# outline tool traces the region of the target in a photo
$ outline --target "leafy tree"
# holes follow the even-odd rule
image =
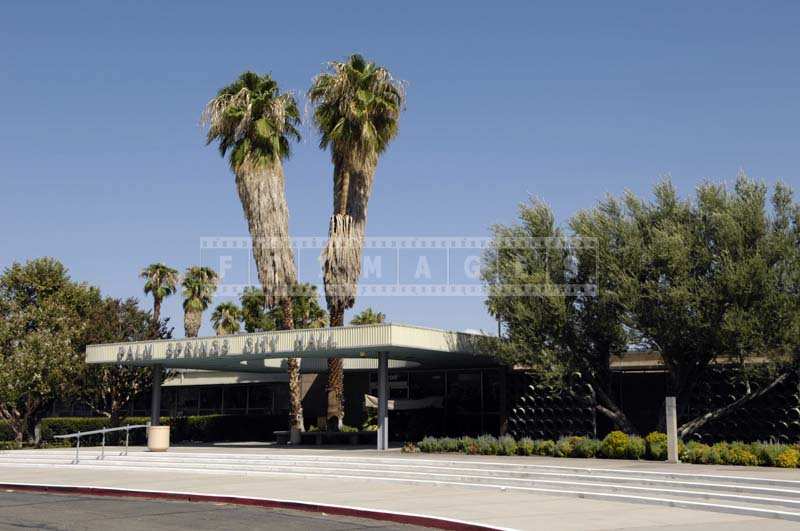
[[[329,239],[323,254],[325,291],[331,326],[343,326],[344,312],[354,305],[358,279],[360,275],[362,250],[367,217],[367,208],[378,160],[397,133],[399,116],[404,102],[403,86],[391,76],[388,70],[355,53],[343,62],[330,62],[327,71],[316,76],[307,94],[314,105],[314,121],[321,135],[320,145],[322,149],[330,148],[333,165],[333,212],[329,226]],[[329,429],[340,429],[342,425],[343,367],[341,358],[328,358],[328,416]]]
[[[237,189],[253,242],[253,252],[260,282],[269,307],[280,305],[284,308],[282,329],[293,329],[290,293],[298,282],[288,229],[288,208],[285,195],[285,180],[282,163],[291,153],[291,140],[299,140],[300,112],[293,95],[282,92],[271,76],[245,72],[233,83],[224,88],[206,105],[201,122],[208,126],[207,144],[218,142],[220,153],[223,157],[229,152],[230,166],[235,176]],[[292,407],[289,415],[293,441],[299,440],[299,432],[303,430],[302,411]],[[292,378],[300,378],[297,358],[289,358],[287,362],[290,380],[290,388],[300,390],[299,381],[292,382]],[[292,399],[295,406],[300,401]]]
[[[690,420],[679,428],[680,435],[686,437],[709,421],[728,413],[784,381],[794,369],[800,343],[800,212],[787,187],[779,185],[772,195],[772,213],[767,207],[767,187],[740,174],[733,188],[707,183],[698,187],[694,201],[679,198],[676,189],[667,181],[655,187],[653,202],[647,202],[628,194],[625,199],[624,220],[636,231],[625,246],[631,260],[625,273],[631,308],[636,327],[646,343],[659,352],[669,373],[670,392],[684,405],[698,380],[711,362],[732,363],[739,367],[743,379],[748,382],[748,368],[756,358],[769,362],[775,368],[775,379],[760,389],[750,389],[727,406]]]
[[[160,323],[160,314],[162,301],[176,292],[179,278],[179,274],[177,270],[169,267],[162,263],[152,263],[141,271],[140,277],[145,280],[144,291],[145,294],[152,294],[153,298],[153,311],[152,318],[155,323]]]
[[[182,282],[183,292],[184,324],[186,337],[196,337],[202,324],[202,314],[209,306],[217,286],[218,278],[217,273],[212,269],[207,267],[193,266],[188,268]]]
[[[357,325],[380,324],[385,322],[386,317],[384,313],[380,312],[376,312],[370,307],[369,307],[352,318],[351,322],[352,325]]]
[[[492,348],[509,363],[527,365],[558,383],[571,377],[577,372],[593,386],[597,399],[597,411],[606,416],[620,429],[633,434],[636,430],[612,397],[610,363],[612,355],[624,353],[627,345],[627,334],[621,320],[625,308],[620,305],[618,293],[606,271],[620,266],[621,255],[615,253],[606,232],[611,226],[592,216],[580,215],[573,220],[573,228],[588,232],[592,238],[602,237],[602,257],[595,255],[598,247],[594,241],[568,238],[556,225],[553,214],[547,205],[537,200],[519,206],[519,224],[493,227],[494,241],[484,257],[483,277],[489,288],[487,304],[490,313],[504,324],[505,342],[492,344]],[[597,296],[592,292],[568,293],[565,286],[599,283],[601,287]]]
[[[97,289],[71,281],[64,265],[51,258],[39,258],[22,264],[14,263],[0,275],[0,382],[0,417],[8,421],[17,441],[34,441],[34,428],[59,397],[74,396],[76,383],[84,365],[83,352],[89,339],[93,310],[100,302],[100,295]]]
[[[88,405],[95,413],[110,418],[112,425],[119,425],[128,409],[129,404],[138,398],[150,392],[152,381],[152,368],[123,365],[84,365],[77,391],[77,399]],[[106,297],[92,308],[89,317],[88,342],[93,344],[117,342],[140,341],[150,339],[163,339],[171,337],[171,329],[167,328],[167,321],[158,321],[158,328],[154,329],[152,315],[140,309],[136,300],[131,298],[124,300]]]
[[[236,333],[240,331],[241,310],[234,302],[225,302],[219,304],[215,309],[211,317],[212,324],[217,335],[227,335]]]

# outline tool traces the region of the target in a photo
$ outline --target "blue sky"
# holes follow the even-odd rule
[[[245,69],[271,73],[283,87],[301,96],[326,62],[358,51],[384,65],[407,83],[408,100],[397,138],[380,162],[369,210],[369,236],[487,236],[490,224],[512,222],[517,204],[533,194],[550,203],[560,220],[610,194],[629,189],[645,195],[660,176],[669,174],[685,195],[704,179],[732,180],[740,168],[768,182],[783,181],[800,188],[799,5],[795,2],[503,2],[307,3],[305,7],[276,7],[266,2],[136,2],[8,2],[3,5],[0,38],[0,267],[42,255],[56,256],[69,267],[74,277],[100,286],[107,295],[142,297],[138,271],[149,262],[163,261],[181,269],[202,260],[218,266],[218,256],[201,253],[201,237],[248,235],[231,174],[215,149],[206,147],[197,119],[206,101]],[[331,207],[331,163],[308,128],[285,168],[293,236],[324,236]],[[457,329],[494,328],[480,297],[372,297],[360,299],[355,310],[371,305],[394,321]],[[317,281],[315,252],[300,258],[303,280]],[[182,332],[179,296],[164,304],[179,336]]]

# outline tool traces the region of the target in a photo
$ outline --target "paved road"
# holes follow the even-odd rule
[[[363,519],[297,511],[235,506],[223,504],[169,501],[119,499],[103,497],[7,492],[0,492],[0,530],[41,529],[91,530],[106,531],[114,529],[153,531],[187,529],[194,531],[213,530],[246,530],[261,529],[341,531],[370,529],[411,531],[423,528]]]

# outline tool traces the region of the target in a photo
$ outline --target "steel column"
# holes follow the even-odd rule
[[[378,415],[377,450],[387,450],[389,445],[388,436],[388,357],[387,353],[380,353],[378,359]]]
[[[151,420],[150,424],[153,426],[158,426],[159,424],[161,404],[161,377],[162,367],[159,363],[152,366],[153,375],[151,398]]]

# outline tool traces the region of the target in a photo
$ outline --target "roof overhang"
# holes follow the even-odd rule
[[[301,369],[305,372],[321,372],[325,370],[324,360],[330,357],[345,358],[345,370],[369,370],[377,367],[377,358],[380,353],[387,353],[392,368],[431,367],[467,367],[497,365],[497,360],[487,352],[485,336],[398,324],[379,324],[328,328],[291,330],[184,339],[175,339],[91,345],[86,349],[86,362],[92,364],[120,364],[144,366],[158,364],[171,368],[248,372],[278,372],[286,370],[286,357],[301,358]]]

